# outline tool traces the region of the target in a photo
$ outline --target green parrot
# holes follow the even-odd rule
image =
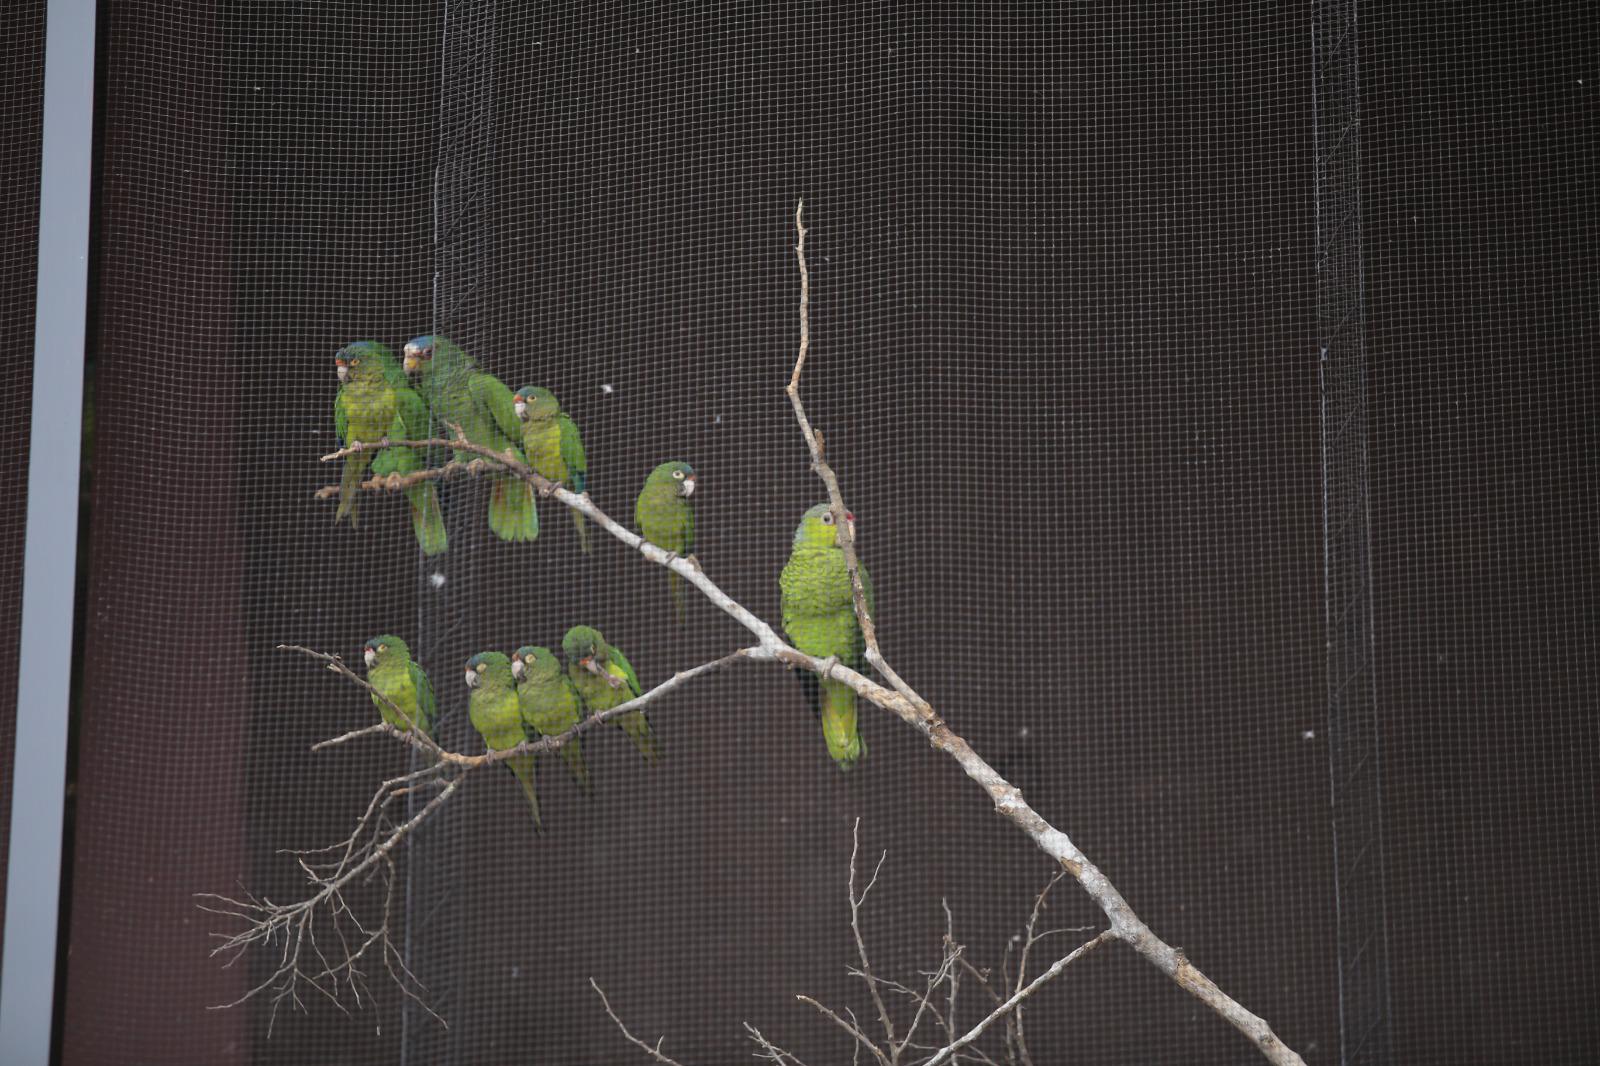
[[[559,736],[576,726],[583,718],[583,703],[571,679],[562,671],[561,664],[549,650],[543,647],[523,646],[511,655],[511,670],[517,681],[517,694],[524,727],[544,736]],[[562,746],[560,753],[575,780],[587,791],[589,787],[589,777],[581,747],[581,735]]]
[[[518,443],[522,432],[510,391],[492,375],[481,371],[461,348],[442,336],[424,335],[412,339],[404,346],[404,367],[407,374],[417,374],[422,396],[436,421],[458,424],[469,441],[501,453],[510,452],[517,461],[526,462]],[[531,485],[507,474],[492,474],[490,483],[489,526],[504,541],[530,541],[538,536],[538,518]],[[457,451],[454,458],[465,463],[481,457],[474,453]],[[441,434],[448,436],[451,432],[441,424]]]
[[[530,464],[541,476],[579,494],[586,492],[587,462],[579,430],[569,416],[563,412],[556,398],[548,389],[525,385],[513,395],[515,413],[522,423],[521,441]],[[589,553],[591,549],[584,514],[569,507],[583,552]]]
[[[398,637],[386,634],[372,638],[365,643],[363,653],[369,683],[404,714],[398,714],[375,695],[372,699],[384,721],[403,732],[409,732],[413,726],[431,738],[437,717],[436,698],[430,682],[422,668],[411,659],[407,645]]]
[[[815,657],[836,657],[841,664],[857,669],[861,665],[864,642],[854,611],[852,592],[844,555],[829,505],[823,502],[807,510],[794,534],[792,552],[780,576],[783,626],[794,647]],[[842,770],[850,770],[868,751],[858,732],[855,692],[841,682],[821,679],[804,670],[797,674],[813,711],[821,718],[827,750]],[[869,613],[874,613],[874,592],[864,563],[859,570]],[[848,536],[855,540],[855,517],[847,513]]]
[[[696,483],[694,470],[687,462],[676,461],[661,464],[650,473],[636,501],[635,516],[640,533],[646,540],[680,556],[688,556],[694,543],[695,521],[691,499]],[[669,589],[680,625],[687,619],[681,575],[668,569]]]
[[[465,680],[469,688],[469,716],[472,724],[484,739],[489,750],[496,751],[514,747],[527,739],[536,739],[536,735],[525,726],[514,687],[514,678],[509,660],[503,653],[491,651],[477,654],[466,662]],[[527,798],[536,828],[540,826],[539,807],[534,785],[534,754],[528,753],[503,760],[520,782]]]
[[[562,648],[567,661],[567,671],[590,713],[598,713],[618,706],[640,695],[642,690],[634,669],[620,650],[607,644],[598,630],[584,626],[577,626],[568,630],[563,639]],[[654,763],[660,758],[660,746],[642,710],[621,715],[617,723],[649,763]]]
[[[388,348],[376,341],[364,340],[350,343],[336,355],[336,364],[355,369],[377,363],[394,395],[396,414],[387,435],[391,439],[422,440],[429,435],[427,406],[411,387],[404,371]],[[408,486],[404,491],[409,503],[414,534],[425,556],[432,556],[445,552],[448,542],[436,487],[431,480]],[[419,450],[407,447],[388,447],[372,461],[371,472],[376,477],[409,474],[424,467],[425,459]]]
[[[334,403],[335,432],[343,448],[357,444],[376,444],[386,438],[395,424],[397,412],[397,399],[387,378],[381,361],[358,349],[360,342],[335,353],[335,365],[340,384]],[[348,518],[352,526],[356,525],[360,492],[358,487],[379,449],[373,448],[349,455],[344,460],[335,521]]]

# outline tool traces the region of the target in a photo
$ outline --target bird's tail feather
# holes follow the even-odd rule
[[[677,572],[668,569],[668,578],[669,590],[674,606],[677,621],[683,625],[686,621],[686,606],[683,579]]]
[[[859,733],[856,709],[856,694],[851,688],[838,682],[823,680],[821,684],[823,699],[821,718],[825,741],[830,755],[842,771],[850,771],[867,753],[866,746]]]
[[[539,806],[534,784],[534,755],[517,755],[506,760],[506,764],[516,776],[525,794],[531,811],[535,829],[542,829]]]
[[[539,531],[538,518],[531,486],[521,480],[502,476],[494,479],[491,483],[489,505],[489,526],[500,539],[511,541],[530,541],[536,539]]]
[[[344,461],[341,476],[338,508],[336,512],[335,522],[348,518],[353,528],[357,525],[357,512],[360,494],[359,486],[372,459],[371,452],[364,451],[347,456]]]
[[[432,556],[443,553],[447,549],[448,539],[438,498],[436,486],[431,483],[425,482],[405,490],[410,505],[414,534],[425,556]]]
[[[624,715],[619,719],[619,723],[634,745],[648,763],[655,764],[661,757],[660,743],[643,712],[636,711]]]
[[[592,552],[589,533],[585,517],[582,512],[575,509],[570,509],[579,540],[581,549],[586,555]]]
[[[590,778],[578,738],[576,737],[563,746],[561,752],[562,758],[567,764],[570,773],[586,794],[591,792]]]

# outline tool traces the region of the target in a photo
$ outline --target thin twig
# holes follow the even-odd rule
[[[856,889],[857,877],[857,859],[859,847],[859,817],[857,817],[852,829],[852,850],[849,870],[848,889],[850,904],[851,928],[861,965],[861,974],[866,984],[884,1030],[888,1046],[892,1049],[896,1042],[895,1029],[879,990],[868,959],[866,944],[859,923],[859,910],[867,895],[875,884],[887,853],[882,854],[870,881],[858,896]]]
[[[892,1066],[889,1057],[868,1038],[857,1025],[848,1022],[813,998],[805,995],[796,995],[798,1000],[811,1006],[853,1037],[860,1045],[870,1051],[882,1066]]]
[[[924,1065],[937,1066],[948,1058],[980,1037],[987,1028],[1017,1006],[1044,984],[1058,975],[1072,962],[1115,935],[1113,930],[1108,929],[1059,960],[1026,987],[1018,991],[1003,1004],[960,1038],[943,1049]]]
[[[660,1041],[653,1047],[633,1035],[613,1010],[605,993],[591,976],[589,982],[600,998],[606,1012],[627,1040],[640,1048],[664,1066],[682,1066],[660,1051]]]

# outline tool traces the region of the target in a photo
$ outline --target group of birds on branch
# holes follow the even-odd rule
[[[430,439],[433,426],[449,424],[469,442],[521,462],[550,482],[580,495],[587,491],[588,463],[578,428],[549,389],[529,385],[513,392],[446,337],[425,334],[405,343],[401,360],[377,340],[352,341],[334,355],[340,385],[334,407],[336,432],[343,447],[364,446],[344,458],[335,518],[355,525],[363,480],[413,474],[429,465],[427,449],[389,443]],[[566,670],[546,647],[523,646],[511,654],[483,651],[466,662],[470,720],[491,751],[510,749],[527,740],[564,734],[589,714],[606,711],[642,694],[638,676],[625,656],[591,627],[575,626],[562,639]],[[865,649],[835,515],[826,502],[808,509],[794,532],[791,553],[780,575],[784,629],[795,648],[857,669]],[[432,685],[402,639],[387,634],[369,640],[362,651],[382,719],[403,732],[416,728],[432,737],[438,709]],[[694,470],[687,462],[671,461],[653,468],[636,500],[635,517],[641,537],[675,555],[689,558],[694,541]],[[803,671],[796,673],[812,710],[820,718],[828,752],[842,770],[849,770],[867,753],[857,725],[856,693],[844,683]],[[539,520],[532,485],[503,469],[490,472],[488,527],[504,541],[529,541],[538,536]],[[404,485],[416,539],[425,556],[446,551],[447,539],[435,482],[420,479]],[[660,746],[642,710],[621,715],[616,721],[650,764],[659,758]],[[503,760],[519,780],[538,825],[533,753]],[[573,778],[587,791],[590,783],[579,736],[559,749]],[[669,568],[669,588],[678,620],[686,618],[682,577]],[[583,513],[571,509],[581,548],[590,552],[589,534]],[[860,573],[869,611],[873,611],[873,588],[863,564]],[[467,464],[482,456],[457,449],[453,458]],[[846,536],[855,537],[855,515],[845,514]]]

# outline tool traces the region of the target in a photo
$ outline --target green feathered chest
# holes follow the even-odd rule
[[[568,470],[562,455],[560,426],[555,418],[525,424],[523,432],[523,443],[528,460],[537,473],[551,481],[564,482],[568,477]]]
[[[394,391],[380,375],[371,380],[351,381],[342,386],[338,395],[338,401],[346,423],[346,444],[356,441],[368,442],[380,440],[388,434],[397,412],[397,403]]]
[[[626,683],[614,687],[602,678],[583,670],[575,670],[570,675],[585,705],[593,712],[603,711],[619,705],[632,698],[633,694]],[[608,666],[611,675],[626,682],[613,668]]]
[[[795,549],[780,576],[784,628],[796,647],[812,655],[837,656],[851,665],[858,660],[861,650],[860,630],[855,617],[851,587],[843,551],[837,548]],[[861,571],[869,612],[873,606],[870,579],[863,564]]]
[[[524,716],[543,735],[559,735],[576,725],[580,719],[581,712],[578,694],[563,677],[558,676],[533,685],[525,685],[519,689],[519,698]]]
[[[512,690],[501,687],[475,689],[469,697],[469,717],[474,727],[491,747],[496,750],[514,746],[525,739],[517,696]]]

